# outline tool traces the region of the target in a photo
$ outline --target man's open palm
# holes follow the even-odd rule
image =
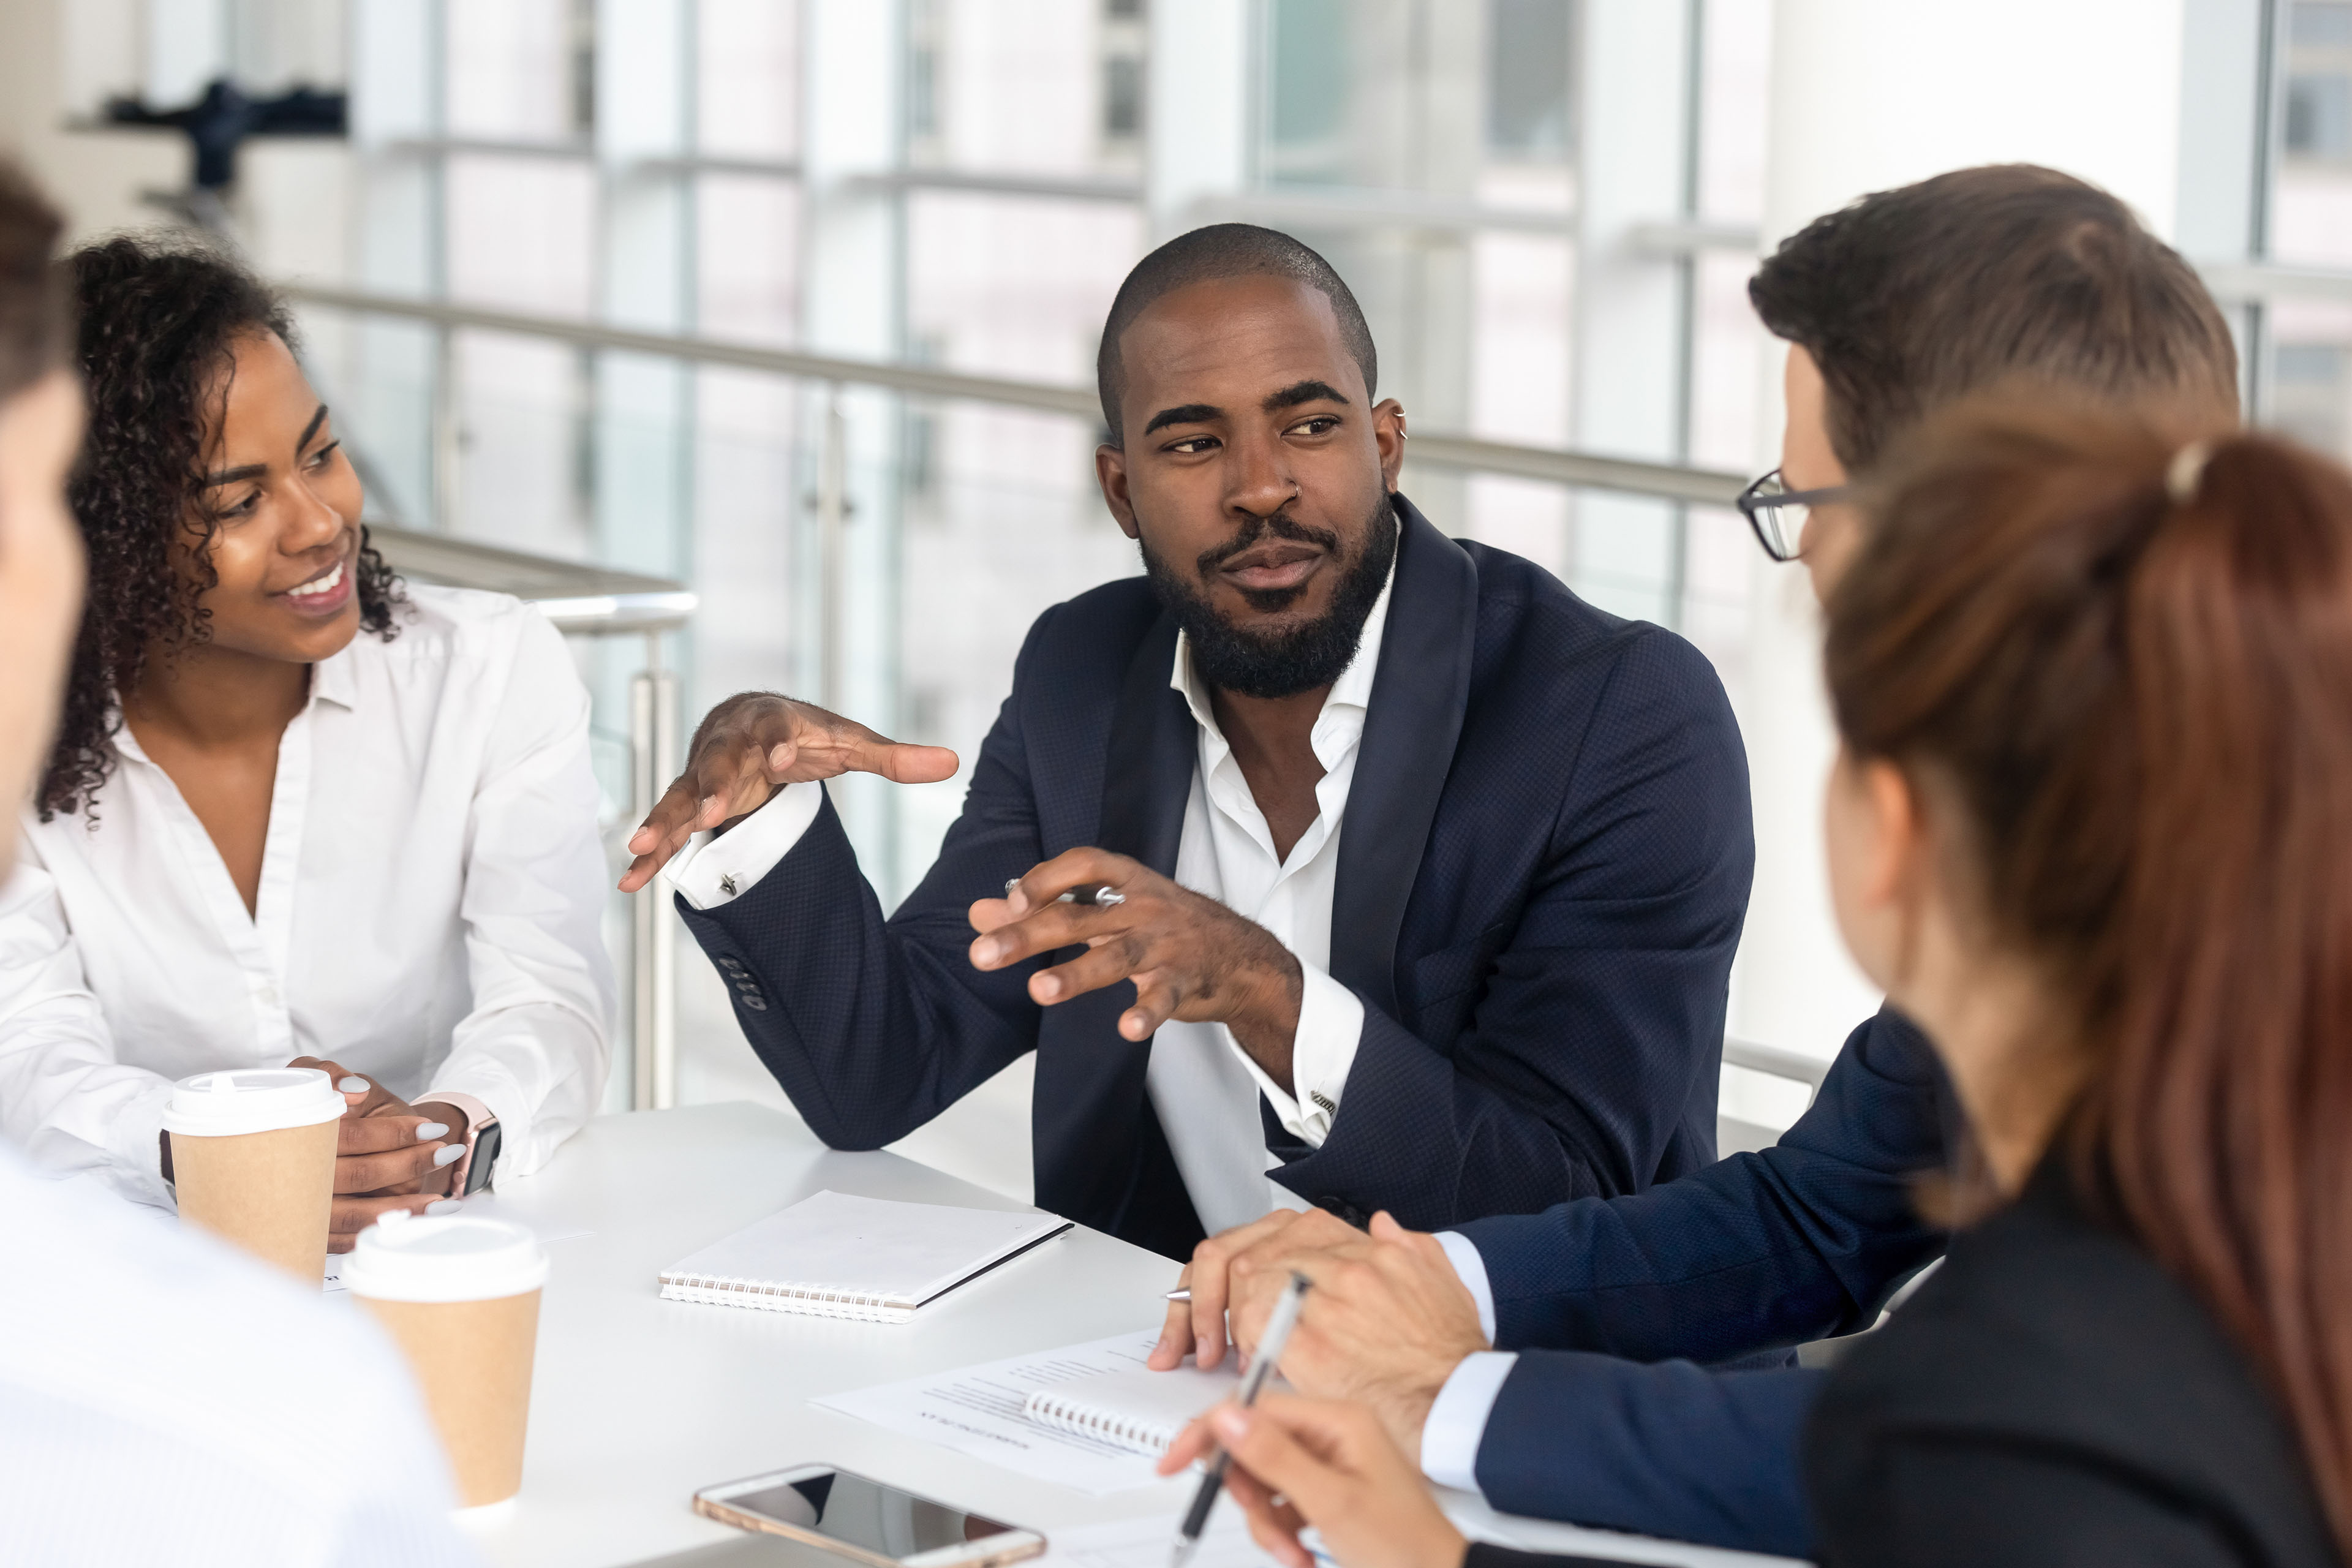
[[[808,704],[772,694],[745,692],[713,708],[695,733],[685,769],[627,843],[635,858],[618,885],[624,892],[640,889],[699,830],[709,829],[756,810],[783,784],[832,778],[851,771],[875,773],[898,783],[930,783],[952,777],[958,766],[957,755],[946,748],[898,743],[856,722]]]

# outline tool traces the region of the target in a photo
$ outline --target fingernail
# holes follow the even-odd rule
[[[1240,1441],[1247,1436],[1249,1430],[1249,1419],[1241,1410],[1231,1406],[1224,1406],[1212,1412],[1211,1420],[1220,1436],[1230,1443]]]
[[[454,1198],[444,1198],[428,1205],[424,1211],[426,1215],[444,1215],[459,1212],[463,1206],[461,1201]]]
[[[706,816],[720,807],[721,803],[716,795],[703,798],[699,804],[699,814]]]
[[[1062,988],[1061,984],[1057,979],[1050,975],[1040,976],[1037,985],[1038,994],[1043,998],[1050,998],[1059,994]]]
[[[436,1121],[420,1124],[415,1130],[416,1141],[429,1141],[446,1136],[449,1131],[448,1125]]]
[[[356,1075],[351,1075],[340,1079],[336,1087],[340,1091],[347,1093],[362,1093],[368,1091],[371,1086],[368,1080]]]
[[[464,1157],[466,1151],[463,1145],[450,1143],[436,1151],[433,1161],[436,1166],[444,1168]]]
[[[992,964],[998,960],[999,946],[993,942],[984,940],[975,945],[973,954],[975,963],[982,966]]]

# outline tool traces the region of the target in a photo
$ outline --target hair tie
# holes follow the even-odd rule
[[[2206,468],[2216,449],[2216,443],[2210,439],[2198,439],[2180,447],[2171,458],[2165,474],[2165,489],[2175,505],[2187,506],[2196,498]]]

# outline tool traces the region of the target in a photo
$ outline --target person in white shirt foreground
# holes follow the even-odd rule
[[[181,1568],[287,1563],[416,1567],[473,1560],[449,1522],[450,1484],[416,1398],[390,1347],[354,1313],[338,1312],[223,1246],[95,1194],[34,1179],[16,1152],[0,1145],[0,1248],[10,1286],[0,1293],[0,1560],[52,1565],[169,1562]],[[58,363],[67,331],[47,272],[58,221],[19,174],[0,163],[0,789],[25,799],[50,734],[81,596],[84,557],[62,494],[84,420],[75,377]],[[0,877],[16,852],[14,826],[0,823]]]
[[[599,930],[605,872],[588,749],[589,700],[557,633],[511,597],[400,584],[365,542],[361,485],[294,353],[284,309],[231,261],[181,244],[118,237],[71,258],[91,415],[89,449],[68,495],[92,557],[92,583],[55,746],[25,817],[25,860],[0,896],[0,1127],[51,1173],[90,1172],[130,1198],[163,1205],[171,1173],[159,1120],[173,1080],[204,1069],[288,1064],[325,1066],[349,1093],[333,1211],[333,1249],[389,1208],[420,1209],[482,1185],[493,1145],[500,1173],[528,1173],[593,1112],[604,1086],[612,980]]]

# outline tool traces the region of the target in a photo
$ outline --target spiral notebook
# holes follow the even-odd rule
[[[1189,1361],[1170,1371],[1121,1370],[1097,1373],[1035,1389],[1027,1396],[1023,1412],[1028,1420],[1156,1458],[1165,1452],[1190,1421],[1235,1394],[1241,1383],[1237,1356],[1229,1354],[1219,1366],[1203,1371]],[[1286,1387],[1277,1377],[1268,1386]]]
[[[1050,1214],[981,1210],[873,1199],[824,1190],[685,1258],[659,1274],[662,1299],[879,1322],[906,1322],[923,1305],[1072,1227],[1070,1222]]]

